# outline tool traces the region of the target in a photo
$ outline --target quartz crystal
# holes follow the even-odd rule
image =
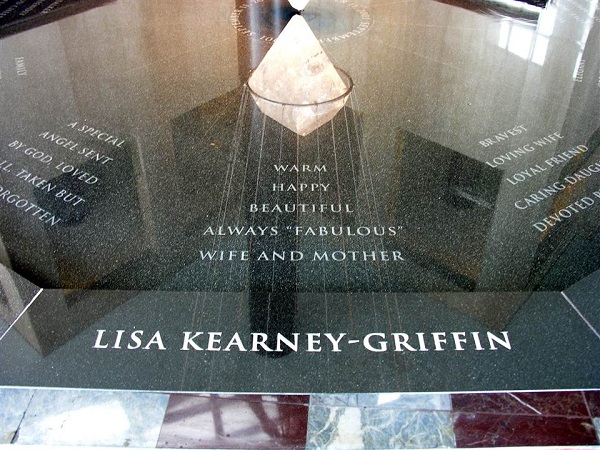
[[[268,116],[300,135],[305,136],[330,120],[344,107],[351,87],[346,85],[302,16],[295,15],[281,33],[258,67],[249,78],[248,83],[254,99],[261,111]]]
[[[304,10],[309,1],[310,0],[289,0],[290,5],[297,10],[300,11]]]

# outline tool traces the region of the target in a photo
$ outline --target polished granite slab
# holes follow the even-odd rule
[[[453,296],[413,294],[388,294],[380,304],[372,294],[333,295],[297,294],[295,311],[279,309],[275,296],[251,297],[244,294],[189,293],[185,294],[165,293],[97,292],[74,303],[70,309],[65,306],[65,299],[56,291],[45,291],[29,310],[30,324],[18,324],[4,337],[0,351],[4,362],[0,370],[3,383],[10,386],[50,386],[171,391],[232,392],[441,392],[596,388],[599,351],[595,334],[559,293],[534,293],[505,324],[494,315],[469,317],[464,314],[465,306]],[[472,293],[480,308],[488,302],[494,305],[504,297],[482,297]],[[102,307],[104,316],[91,322],[95,307]],[[25,338],[35,339],[38,353]],[[490,322],[482,326],[482,317]],[[263,318],[248,321],[247,317]]]
[[[271,0],[214,2],[183,0],[145,4],[129,0],[89,2],[39,20],[3,23],[0,41],[0,351],[0,385],[208,392],[302,393],[518,391],[600,389],[599,249],[600,153],[600,30],[597,0],[558,0],[538,5],[515,2],[313,0],[299,16],[287,2]],[[303,39],[273,42],[290,23],[313,35],[309,53],[300,51]],[[338,81],[331,97],[310,79],[321,70]],[[448,416],[437,412],[405,419],[448,424]],[[271,85],[281,78],[294,87],[278,87],[278,99],[269,99]],[[258,66],[267,85],[245,83]],[[352,409],[336,418],[356,422],[359,418]],[[283,77],[293,65],[293,78]],[[386,421],[376,413],[369,420]],[[440,443],[453,440],[442,433]]]

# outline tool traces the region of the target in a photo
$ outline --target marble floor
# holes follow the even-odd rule
[[[464,394],[423,394],[247,395],[221,394],[171,394],[80,390],[39,390],[10,388],[0,390],[0,449],[37,448],[51,449],[69,447],[86,448],[285,449],[358,449],[536,447],[600,448],[600,392],[568,392]]]

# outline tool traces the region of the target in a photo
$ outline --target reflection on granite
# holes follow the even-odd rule
[[[16,33],[39,26],[76,14],[80,13],[88,9],[100,6],[114,0],[20,0],[22,1],[0,2],[0,36]]]
[[[239,109],[241,86],[271,41],[247,35],[227,19],[232,2],[197,1],[148,2],[142,9],[135,0],[121,0],[54,24],[0,40],[2,157],[14,170],[2,172],[2,186],[24,197],[17,203],[1,202],[0,234],[16,271],[50,286],[99,289],[79,300],[70,294],[40,315],[34,306],[20,323],[48,341],[46,356],[31,355],[14,329],[0,344],[2,384],[161,389],[291,391],[419,391],[598,388],[600,343],[560,294],[541,288],[549,276],[560,291],[598,268],[598,175],[588,168],[598,167],[598,1],[555,0],[534,23],[497,19],[436,1],[363,1],[371,19],[346,29],[315,15],[313,25],[339,40],[322,43],[334,64],[348,69],[357,86],[356,95],[329,125],[302,139],[250,109]],[[273,330],[271,312],[293,319],[274,330],[300,332],[304,343],[309,333],[345,332],[343,351],[299,351],[276,360],[242,352],[179,351],[183,330],[223,332],[224,339],[258,330]],[[502,349],[453,348],[449,339],[446,351],[392,349],[392,333],[424,334],[505,332],[513,345]],[[116,330],[161,332],[170,340],[169,351],[123,351],[116,345],[91,351],[99,322],[114,337]],[[88,199],[82,210],[16,175],[17,167],[53,183]],[[164,282],[180,293],[145,295],[117,306],[116,295],[103,289],[155,289]],[[597,289],[583,299],[569,292],[582,315],[597,324]],[[36,202],[65,219],[52,227],[33,216],[28,202]],[[370,333],[385,333],[387,351],[368,350],[360,341]],[[91,127],[124,140],[123,149],[85,131]],[[21,144],[52,158],[56,164],[42,164],[23,151]],[[568,186],[553,189],[554,184],[584,170],[591,174]],[[269,296],[251,286],[308,295]],[[314,292],[365,292],[345,297],[310,295]],[[367,417],[356,408],[343,423]],[[334,11],[347,2],[315,1],[311,5],[328,3]],[[86,157],[72,150],[77,146],[98,152]],[[191,300],[180,292],[209,292]],[[250,11],[252,1],[234,2]],[[295,214],[279,212],[285,203]],[[420,296],[385,292],[421,292]]]
[[[3,336],[8,332],[10,324],[0,319],[0,336]]]
[[[554,31],[568,36],[555,37],[541,21],[538,31],[513,20],[499,21],[446,4],[425,2],[374,2],[369,8],[376,20],[368,33],[359,33],[326,48],[337,65],[348,68],[360,89],[361,108],[353,108],[362,118],[364,155],[374,169],[373,209],[360,204],[355,213],[366,214],[359,225],[402,226],[398,237],[385,242],[387,248],[414,247],[412,259],[388,274],[390,279],[408,278],[392,286],[395,290],[457,290],[461,287],[506,291],[508,287],[529,288],[526,276],[537,268],[530,260],[541,240],[530,225],[546,213],[547,204],[540,204],[534,215],[515,210],[514,200],[546,185],[561,175],[547,173],[516,188],[504,179],[500,186],[489,183],[481,168],[515,148],[556,132],[566,138],[504,165],[509,177],[585,141],[598,122],[583,116],[574,126],[577,110],[595,111],[567,98],[573,90],[572,69],[583,46],[593,48],[593,38],[580,40],[579,24],[566,15],[565,23],[555,22]],[[178,148],[165,124],[238,88],[246,65],[258,63],[257,43],[243,38],[225,21],[218,21],[227,6],[178,2],[168,7],[158,3],[139,11],[134,2],[123,1],[62,23],[60,34],[51,26],[21,43],[18,39],[3,41],[7,54],[18,49],[37,56],[27,60],[29,72],[6,95],[6,134],[23,127],[12,139],[38,139],[30,145],[48,145],[38,135],[47,129],[77,137],[59,112],[72,111],[108,124],[110,132],[128,137],[128,151],[115,154],[114,170],[129,163],[136,169],[105,176],[103,197],[129,187],[121,217],[115,216],[115,201],[96,206],[86,221],[110,219],[90,226],[83,244],[56,261],[71,270],[82,253],[81,264],[95,265],[102,255],[104,271],[67,270],[64,286],[88,286],[103,274],[114,276],[100,286],[156,288],[156,281],[195,263],[208,272],[208,263],[199,259],[198,250],[209,249],[210,240],[196,237],[217,221],[194,193],[206,191],[208,185],[221,187],[230,154],[228,144],[235,120],[216,125],[196,147]],[[51,267],[56,252],[71,248],[63,244],[82,235],[65,227],[43,252],[48,258],[33,258],[42,268]],[[43,73],[46,66],[56,68],[41,101],[25,99],[20,92],[41,85],[33,75]],[[212,178],[196,177],[196,184],[183,182],[174,158],[181,158],[186,167],[205,164]],[[519,134],[484,148],[479,144],[502,130],[519,130]],[[548,50],[544,65],[530,54],[534,43],[546,42]],[[442,289],[430,282],[434,276],[465,281],[457,286],[445,282]],[[187,215],[199,222],[190,237],[181,226]],[[227,219],[226,227],[251,223],[249,216]],[[186,289],[211,286],[190,275]],[[310,236],[301,243],[305,249],[323,251]],[[228,268],[222,260],[212,266],[223,280]],[[214,125],[222,110],[197,122]],[[200,10],[208,17],[196,28],[193,21]],[[300,265],[313,272],[317,265],[306,258]],[[208,195],[206,203],[217,210],[217,195]],[[203,153],[220,156],[222,163],[210,163]],[[121,22],[111,30],[101,26],[118,17]],[[120,229],[123,242],[106,243]],[[26,157],[9,152],[15,163],[27,161]],[[100,245],[83,255],[98,234]],[[55,159],[69,153],[63,148],[56,148]],[[350,176],[340,176],[340,184],[351,185]],[[315,29],[332,25],[314,19]],[[521,35],[528,38],[522,46],[513,45]],[[586,76],[595,68],[588,58]],[[360,282],[365,286],[372,277],[367,273]],[[24,122],[33,109],[40,114]],[[318,216],[311,226],[326,224]],[[334,164],[328,164],[332,186]],[[155,17],[169,17],[163,26]],[[357,245],[367,245],[367,239],[356,239]],[[332,249],[344,247],[337,238]],[[102,48],[92,45],[105,37]],[[222,248],[233,248],[229,238]],[[139,26],[150,33],[135,33]],[[464,170],[456,172],[456,160]],[[47,236],[40,229],[39,240]],[[14,243],[16,253],[24,251]],[[115,263],[115,249],[121,260]],[[152,263],[161,266],[154,273]],[[398,22],[405,24],[399,34]],[[243,252],[243,242],[235,248]]]
[[[0,236],[0,338],[1,340],[7,330],[14,322],[17,318],[39,294],[40,288],[27,280],[9,268],[4,265],[9,261],[4,261],[3,254],[4,247]]]
[[[525,3],[522,3],[523,0],[508,1],[489,1],[467,0],[434,0],[443,3],[444,3],[482,14],[494,15],[505,19],[510,17],[517,19],[533,21],[537,20],[540,14],[539,8],[526,7]],[[539,1],[537,6],[545,5],[547,1]],[[536,4],[536,2],[531,1],[526,3]]]
[[[247,395],[212,395],[171,395],[158,443],[158,448],[254,448],[258,449],[271,448],[305,448],[309,397],[286,395],[273,396]]]
[[[600,444],[600,418],[594,418],[593,420],[594,426],[596,430],[597,438],[597,439]]]
[[[385,261],[383,275],[397,281],[392,289],[426,292],[471,289],[495,291],[538,289],[537,279],[562,257],[562,241],[583,232],[573,219],[552,228],[565,231],[555,238],[537,233],[532,224],[578,198],[563,198],[554,205],[548,197],[524,211],[515,209],[515,201],[565,177],[567,164],[552,166],[544,162],[584,143],[595,153],[589,139],[597,127],[597,34],[592,1],[580,8],[565,0],[558,0],[541,13],[537,26],[514,19],[500,20],[442,3],[425,0],[421,2],[369,2],[364,27],[335,30],[335,24],[318,14],[326,5],[334,11],[348,7],[347,2],[310,2],[317,12],[309,23],[316,33],[335,31],[336,41],[322,43],[334,63],[348,70],[356,84],[358,102],[350,109],[361,118],[360,157],[371,167],[373,187],[368,193],[375,203],[352,205],[357,226],[394,227],[395,236],[386,236],[384,249],[413,249],[405,265]],[[2,40],[2,54],[25,58],[27,76],[15,74],[13,58],[2,62],[3,136],[33,145],[86,171],[88,166],[65,147],[54,146],[39,134],[50,131],[87,146],[81,133],[67,126],[72,120],[125,138],[127,151],[117,150],[91,136],[94,147],[113,158],[96,189],[83,185],[91,212],[78,217],[73,205],[47,206],[66,220],[48,232],[30,217],[10,216],[1,228],[10,256],[50,286],[153,289],[192,264],[225,280],[231,262],[223,260],[211,265],[201,254],[211,249],[211,239],[201,233],[217,223],[221,183],[226,176],[240,98],[232,102],[233,121],[223,107],[197,120],[205,138],[180,149],[169,125],[178,118],[237,90],[273,40],[267,35],[246,37],[226,19],[233,5],[216,2],[153,3],[142,9],[132,0],[111,3],[65,21]],[[3,157],[57,183],[65,181],[55,167],[35,166],[28,156],[4,148]],[[342,174],[334,164],[327,162],[328,201],[321,202],[316,192],[309,204],[328,204],[335,198],[334,179],[352,194],[352,173]],[[319,268],[308,256],[328,249],[309,234],[300,243],[307,257],[297,265],[305,274]],[[346,247],[342,239],[333,239],[332,252],[344,248],[359,252],[375,249],[370,240],[359,238]],[[562,137],[515,159],[509,153],[558,133]],[[7,177],[8,187],[34,200],[33,190],[16,177]],[[514,177],[541,164],[545,172],[513,185]],[[221,248],[244,252],[244,242],[227,235]],[[225,226],[249,226],[250,214],[226,218]],[[207,289],[211,282],[190,276],[184,289]],[[271,189],[278,181],[270,163],[260,170],[272,178],[262,188]],[[311,227],[330,225],[316,214],[307,214]],[[587,60],[581,82],[572,78],[580,60]],[[593,228],[593,208],[577,214]],[[556,278],[560,284],[572,271],[565,263]],[[190,183],[176,162],[179,158],[193,176]],[[567,169],[579,169],[585,158],[577,157]],[[294,152],[296,140],[284,144],[285,153]],[[252,11],[250,4],[267,2],[240,2],[240,10]],[[588,194],[595,189],[591,178],[585,182]],[[368,273],[359,281],[365,286],[373,277]],[[13,239],[20,230],[30,239]],[[331,140],[321,152],[333,152]],[[498,176],[495,183],[483,168]],[[582,7],[589,16],[578,20]],[[196,166],[209,176],[197,176]],[[234,209],[248,211],[246,203]]]
[[[309,426],[307,440],[307,447],[320,449],[331,448],[373,449],[454,447],[454,436],[450,412],[430,411],[411,411],[382,407],[338,407],[312,406],[309,418]]]
[[[16,434],[25,412],[35,391],[31,389],[0,389],[0,444],[9,444],[16,438]]]
[[[155,447],[158,438],[169,395],[119,392],[73,391],[62,391],[42,390],[36,391],[25,414],[15,443],[30,445],[97,445],[130,447]]]

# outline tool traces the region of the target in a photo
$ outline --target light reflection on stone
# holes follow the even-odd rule
[[[344,106],[352,87],[352,82],[348,76],[346,84],[325,53],[319,42],[302,16],[295,15],[282,32],[257,68],[249,78],[248,85],[255,101],[262,112],[296,133],[305,136],[333,118]]]

